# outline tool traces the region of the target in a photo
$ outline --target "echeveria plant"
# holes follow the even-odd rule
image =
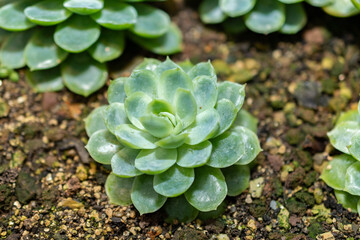
[[[360,114],[359,116],[360,108],[360,103],[359,105],[359,109],[350,111],[343,114],[341,116],[337,122],[335,128],[331,131],[328,134],[331,144],[338,150],[345,154],[334,157],[323,171],[321,177],[330,187],[334,188],[337,200],[346,208],[350,208],[352,211],[360,213]]]
[[[306,2],[311,5],[318,7],[322,7],[329,14],[340,17],[347,17],[359,13],[359,10],[354,7],[350,0],[240,0],[202,0],[200,7],[200,16],[203,22],[210,24],[216,24],[224,22],[225,28],[233,32],[240,32],[248,28],[253,31],[258,33],[267,34],[278,31],[285,34],[295,34],[303,28],[307,21],[307,17],[302,2]],[[359,7],[360,0],[353,0]]]
[[[176,218],[181,221],[188,221],[194,219],[200,211],[205,212],[216,210],[225,199],[226,195],[235,196],[247,188],[250,176],[248,164],[252,162],[261,150],[256,133],[256,120],[246,112],[240,110],[245,99],[245,86],[231,82],[217,82],[216,74],[210,62],[200,63],[194,66],[187,64],[182,67],[168,59],[163,62],[153,59],[147,59],[132,72],[130,77],[117,79],[111,82],[108,92],[109,105],[96,108],[85,120],[87,133],[90,138],[86,147],[92,157],[99,163],[111,165],[112,172],[106,182],[106,191],[112,203],[120,205],[133,205],[142,214],[154,212],[163,207],[171,219]]]
[[[125,38],[129,38],[141,46],[157,54],[167,55],[180,51],[181,47],[181,34],[177,27],[171,23],[168,14],[161,10],[142,2],[159,0],[23,0],[16,0],[8,1],[0,1],[0,29],[12,33],[4,35],[1,31],[2,46],[0,50],[0,61],[4,66],[14,69],[28,66],[29,70],[26,75],[29,82],[37,91],[55,91],[61,89],[65,86],[75,93],[87,96],[97,90],[105,84],[108,76],[105,62],[118,58],[123,53],[125,46]]]

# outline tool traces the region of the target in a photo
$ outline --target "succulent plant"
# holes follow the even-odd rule
[[[176,218],[181,221],[189,221],[195,218],[199,212],[215,211],[227,196],[236,196],[248,187],[250,175],[249,165],[261,150],[256,133],[257,120],[241,109],[245,98],[245,86],[228,81],[217,83],[217,76],[210,62],[205,62],[192,66],[188,63],[181,66],[174,63],[169,58],[163,62],[153,59],[147,59],[134,69],[130,77],[117,79],[111,82],[107,94],[109,105],[96,108],[85,120],[87,134],[90,138],[86,147],[93,159],[102,164],[111,165],[112,172],[108,177],[105,188],[111,202],[120,205],[128,205],[132,203],[141,214],[154,212],[163,207],[171,219]]]
[[[108,75],[105,62],[118,58],[123,53],[125,46],[125,38],[129,38],[144,48],[158,54],[166,55],[181,51],[181,34],[178,28],[170,22],[169,15],[162,10],[141,2],[160,0],[40,0],[36,1],[30,0],[2,0],[0,4],[0,28],[1,32],[0,37],[2,44],[0,51],[0,61],[4,66],[14,69],[28,66],[29,70],[26,74],[28,82],[38,91],[55,91],[61,89],[65,86],[75,93],[85,96],[89,95],[100,88],[105,84]]]
[[[278,31],[285,34],[294,34],[301,30],[305,25],[307,21],[307,17],[302,2],[306,2],[311,5],[318,7],[323,7],[324,11],[334,16],[345,17],[357,14],[360,11],[354,7],[350,0],[245,0],[241,1],[233,0],[203,0],[199,9],[202,21],[209,24],[213,24],[224,23],[224,27],[230,32],[238,33],[243,31],[247,28],[255,32],[263,34],[267,34]],[[351,0],[355,3],[356,1],[360,7],[360,0]]]
[[[336,156],[330,161],[327,167],[323,171],[321,177],[326,183],[328,185],[334,189],[337,200],[346,208],[350,208],[352,211],[360,213],[360,114],[359,116],[360,108],[360,102],[358,110],[352,110],[342,114],[338,120],[334,129],[328,133],[331,144],[338,150],[344,154]]]

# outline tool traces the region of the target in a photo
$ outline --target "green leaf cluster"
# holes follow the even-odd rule
[[[105,62],[116,59],[123,53],[125,46],[125,39],[129,38],[140,46],[157,54],[167,55],[175,53],[181,50],[181,34],[179,30],[171,21],[167,13],[162,10],[142,2],[159,0],[28,0],[0,1],[0,40],[2,44],[0,51],[0,62],[5,66],[12,69],[16,69],[28,66],[27,77],[28,82],[39,92],[60,90],[65,86],[72,91],[83,96],[87,96],[99,89],[105,84],[108,75]]]
[[[132,73],[130,77],[117,79],[111,82],[107,95],[109,104],[95,109],[85,120],[86,130],[90,138],[86,147],[92,157],[99,163],[111,165],[112,172],[106,182],[106,191],[112,203],[120,205],[133,204],[141,214],[154,212],[163,207],[171,220],[175,218],[181,221],[190,221],[197,217],[198,213],[216,211],[227,195],[236,196],[248,187],[250,175],[249,165],[261,150],[256,132],[257,120],[248,113],[241,110],[245,97],[245,86],[231,82],[217,82],[217,77],[214,69],[210,62],[200,63],[194,66],[190,64],[178,65],[169,59],[163,62],[153,59],[145,59]]]
[[[360,0],[332,0],[203,0],[199,7],[200,16],[203,22],[209,24],[214,24],[223,23],[225,28],[230,32],[236,33],[244,31],[247,28],[255,32],[263,34],[267,34],[278,31],[285,34],[294,34],[298,32],[306,25],[307,18],[302,1],[316,7],[322,7],[324,11],[331,15],[339,17],[346,17],[354,15],[360,12],[355,6],[360,7]]]
[[[335,128],[331,131],[328,134],[331,144],[338,150],[344,153],[344,154],[334,157],[323,171],[321,177],[330,187],[334,188],[337,200],[346,208],[352,209],[352,211],[360,213],[360,113],[360,103],[359,105],[359,109],[350,111],[342,114],[336,124]]]

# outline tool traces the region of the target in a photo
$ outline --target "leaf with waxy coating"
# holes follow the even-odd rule
[[[360,197],[359,196],[355,196],[343,191],[335,190],[335,195],[339,203],[343,205],[344,208],[350,208],[353,212],[357,212],[358,207],[358,203],[360,199]]]
[[[131,198],[131,191],[134,180],[134,178],[121,178],[112,173],[111,172],[107,178],[105,185],[105,189],[106,193],[110,200],[110,203],[122,206],[127,206],[131,204],[132,203]]]
[[[352,145],[351,144],[352,137],[360,132],[360,124],[359,122],[351,121],[344,121],[346,122],[342,122],[335,127],[332,131],[328,132],[328,136],[332,145],[337,149],[342,152],[349,154],[350,154],[348,147]]]
[[[141,117],[146,116],[148,106],[152,100],[148,95],[142,92],[136,92],[129,97],[125,99],[125,108],[128,118],[133,125],[140,129],[144,129],[143,125],[141,124],[140,119]]]
[[[25,72],[26,80],[33,89],[37,92],[42,92],[57,91],[62,90],[64,86],[63,82],[59,68],[53,68],[51,69],[44,70],[38,71],[32,71],[28,70]]]
[[[109,103],[116,103],[114,102],[124,103],[126,96],[124,87],[126,79],[128,78],[122,77],[120,77],[110,82],[110,85],[107,92],[107,98]]]
[[[218,86],[218,101],[219,101],[224,98],[229,100],[232,101],[238,111],[240,110],[244,102],[245,96],[245,85],[242,85],[231,82],[225,81],[226,82],[221,82]]]
[[[223,22],[227,17],[220,7],[219,2],[219,0],[205,0],[207,1],[202,1],[199,8],[200,17],[203,22],[209,24],[214,24]]]
[[[199,212],[198,210],[189,204],[189,203],[183,195],[180,196],[175,198],[169,198],[166,202],[164,206],[165,212],[166,212],[168,216],[165,220],[165,221],[169,223],[173,223],[174,220],[177,220],[181,222],[190,222],[194,220],[198,214]]]
[[[150,113],[157,115],[158,115],[163,112],[165,112],[173,114],[174,112],[173,106],[168,103],[167,101],[160,99],[155,99],[150,102],[147,108],[147,112]]]
[[[153,143],[158,140],[148,133],[136,128],[130,124],[125,124],[118,126],[115,130],[115,135],[118,140],[123,144],[131,148],[136,149],[155,149],[157,146]]]
[[[206,110],[214,107],[217,101],[218,95],[217,87],[216,83],[213,78],[214,77],[205,76],[201,76],[199,77],[198,77],[193,80],[194,90],[193,89],[194,96],[196,100],[197,106],[197,110],[199,113]]]
[[[332,4],[335,0],[306,0],[306,2],[307,2],[311,5],[317,7],[321,7]]]
[[[84,51],[97,41],[100,35],[100,27],[95,21],[90,18],[85,16],[73,15],[67,20],[57,25],[54,36],[54,39],[57,45],[69,52],[78,53]]]
[[[80,54],[73,54],[69,56],[66,60],[61,66],[61,72],[64,82],[65,86],[73,92],[86,97],[101,88],[106,82],[108,75],[107,69],[105,64],[97,62],[93,59],[86,53]]]
[[[157,65],[156,69],[154,69],[156,73],[158,76],[159,78],[162,74],[162,73],[166,71],[172,69],[176,69],[180,67],[175,63],[168,57],[167,57],[165,61],[160,63]]]
[[[157,193],[153,188],[153,176],[147,175],[140,175],[135,178],[132,189],[131,195],[131,199],[134,205],[141,215],[144,214],[154,212],[161,208],[165,203],[167,198]]]
[[[151,97],[156,97],[157,95],[157,87],[158,89],[157,82],[157,78],[155,74],[150,70],[142,69],[144,70],[137,70],[132,73],[125,83],[125,91],[126,95],[130,97],[133,94],[137,92],[142,92],[146,94]]]
[[[141,171],[142,172],[148,174],[158,174],[164,172],[176,163],[177,155],[177,150],[175,149],[168,149],[158,148],[156,149],[145,149],[140,152],[135,160],[135,167]]]
[[[161,62],[159,60],[151,58],[144,58],[143,62],[138,65],[134,68],[134,72],[136,70],[142,70],[144,69],[154,71],[156,70],[158,66]]]
[[[178,150],[178,155],[177,164],[180,166],[187,168],[192,168],[199,167],[206,164],[208,161],[210,157],[212,150],[212,145],[210,141],[205,141],[196,145],[187,145],[185,144],[181,146]]]
[[[119,125],[124,124],[128,124],[129,122],[125,111],[124,104],[122,103],[112,103],[108,107],[107,106],[103,112],[103,116],[106,127],[112,134],[115,134],[115,130]]]
[[[330,161],[328,166],[324,168],[321,175],[321,179],[325,181],[327,185],[337,190],[344,190],[345,186],[345,178],[346,172],[349,166],[353,164],[353,163],[357,161],[352,157],[348,155],[344,154],[343,155],[335,156],[332,161]]]
[[[148,115],[140,118],[140,121],[142,125],[147,131],[148,132],[155,137],[159,138],[163,138],[166,137],[173,131],[174,127],[169,119],[165,117],[161,117],[153,115]]]
[[[324,6],[323,9],[327,14],[338,17],[349,17],[358,14],[360,11],[359,9],[355,7],[355,6],[351,1],[347,0],[334,0],[334,2],[332,4]]]
[[[305,25],[307,21],[307,16],[302,4],[300,3],[296,3],[298,4],[293,4],[285,5],[285,16],[286,16],[284,24],[280,30],[281,33],[288,34],[295,34],[301,30]]]
[[[236,118],[232,126],[232,127],[241,126],[245,127],[249,129],[255,133],[257,133],[257,128],[258,120],[247,111],[243,109],[241,109],[238,113]]]
[[[140,151],[138,150],[125,147],[114,155],[111,160],[111,166],[113,174],[114,174],[120,177],[125,178],[133,177],[143,174],[139,170],[135,168],[135,159]]]
[[[217,103],[216,110],[217,110],[220,117],[219,128],[218,133],[215,135],[217,136],[221,135],[223,133],[227,130],[232,126],[235,119],[237,115],[237,111],[238,112],[234,105],[230,100],[226,99],[222,99]]]
[[[241,135],[241,144],[244,145],[245,152],[244,153],[240,158],[236,164],[241,165],[246,165],[255,160],[256,156],[262,151],[259,140],[256,134],[256,133],[245,127],[239,126],[238,126],[230,130],[236,132],[240,137]]]
[[[103,8],[104,4],[104,1],[102,0],[65,0],[64,5],[64,7],[75,13],[82,15],[87,15],[95,13],[99,11]]]
[[[176,115],[180,120],[182,124],[182,128],[185,128],[192,124],[196,118],[197,112],[197,106],[196,101],[194,97],[190,91],[180,88],[179,87],[175,93],[175,95],[174,102]]]
[[[194,79],[197,77],[205,76],[206,77],[213,80],[214,83],[216,83],[217,77],[216,79],[216,74],[215,70],[210,61],[206,62],[203,62],[199,63],[192,67],[188,73],[188,74],[190,77],[190,78]]]
[[[236,196],[240,194],[246,189],[248,188],[250,179],[250,168],[247,166],[243,166],[235,165],[227,168],[221,169],[226,181],[228,191],[227,195],[230,196]]]
[[[7,4],[0,8],[0,27],[6,30],[11,31],[23,31],[35,26],[36,25],[32,22],[25,16],[24,11],[26,7],[28,7],[31,0],[26,0],[22,1],[18,1]]]
[[[216,210],[225,198],[227,193],[227,186],[225,180],[225,178],[220,170],[220,169],[213,168],[208,166],[204,166],[195,169],[195,175],[196,177],[194,182],[191,186],[189,190],[185,192],[185,196],[189,203],[196,208],[201,211],[208,212],[206,211]]]
[[[189,189],[195,178],[194,173],[194,169],[190,168],[184,168],[175,164],[170,168],[166,171],[160,174],[155,175],[153,184],[154,186],[154,190],[158,193],[164,196],[169,197],[175,197],[180,195]]]
[[[107,107],[107,105],[105,105],[94,109],[85,119],[84,121],[85,123],[85,129],[88,136],[89,137],[91,137],[91,135],[99,130],[107,129],[103,118],[103,112]]]
[[[247,13],[255,6],[256,0],[220,0],[219,3],[222,11],[226,13],[228,16],[232,17],[236,17],[241,16]]]
[[[184,144],[188,137],[188,134],[186,133],[180,133],[182,134],[174,135],[172,134],[154,143],[158,146],[166,149],[170,149],[177,148]]]
[[[30,71],[47,69],[52,68],[58,65],[68,56],[68,52],[67,52],[60,48],[56,45],[53,39],[53,31],[46,29],[38,29],[32,36],[25,49],[24,54],[27,66],[32,70]]]
[[[28,19],[36,24],[46,26],[55,25],[59,23],[64,21],[71,16],[72,12],[63,7],[63,1],[55,0],[43,0],[45,1],[40,1],[37,3],[33,5],[27,7],[24,11],[25,14]]]
[[[351,140],[351,146],[348,147],[350,154],[355,158],[360,161],[360,132],[354,134]]]
[[[185,132],[189,134],[186,143],[190,145],[195,145],[213,137],[217,132],[219,128],[219,124],[220,118],[218,112],[214,109],[209,109],[207,110],[202,112],[196,116],[195,122],[186,129]]]
[[[345,186],[344,191],[351,193],[349,194],[360,196],[360,162],[358,161],[356,161],[356,162],[352,164],[347,168],[345,178]]]
[[[107,130],[100,130],[92,134],[86,146],[86,148],[93,159],[98,162],[102,164],[110,164],[111,162],[111,158],[122,148],[121,144],[117,141],[116,137],[113,135]]]

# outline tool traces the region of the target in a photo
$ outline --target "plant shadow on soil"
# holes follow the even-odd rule
[[[226,199],[227,208],[223,216],[215,220],[203,222],[197,220],[189,224],[168,224],[163,222],[164,216],[160,213],[139,216],[133,207],[118,207],[109,204],[103,187],[109,170],[93,162],[84,149],[86,137],[82,120],[92,109],[106,103],[106,86],[87,99],[64,90],[56,93],[35,94],[23,79],[18,83],[3,80],[0,93],[0,237],[10,239],[95,239],[129,239],[135,236],[141,239],[149,238],[186,239],[237,239],[312,239],[321,234],[324,239],[357,239],[360,220],[357,214],[349,212],[336,202],[333,191],[317,178],[330,156],[337,153],[329,144],[326,134],[333,126],[334,122],[342,111],[356,107],[360,91],[359,76],[359,31],[356,25],[360,18],[339,19],[328,16],[319,9],[307,7],[310,21],[302,32],[293,36],[284,36],[276,33],[266,36],[248,32],[237,36],[226,37],[219,26],[204,27],[200,22],[195,7],[191,8],[178,4],[178,11],[173,18],[184,32],[184,52],[173,57],[177,61],[188,59],[194,62],[212,59],[220,80],[229,80],[247,84],[247,97],[244,107],[260,120],[258,134],[264,151],[257,157],[257,164],[253,169],[251,179],[261,183],[259,188],[254,184],[240,196]],[[138,56],[157,57],[138,49],[131,42],[121,59],[110,64],[113,77],[130,74],[132,65],[140,61]]]

